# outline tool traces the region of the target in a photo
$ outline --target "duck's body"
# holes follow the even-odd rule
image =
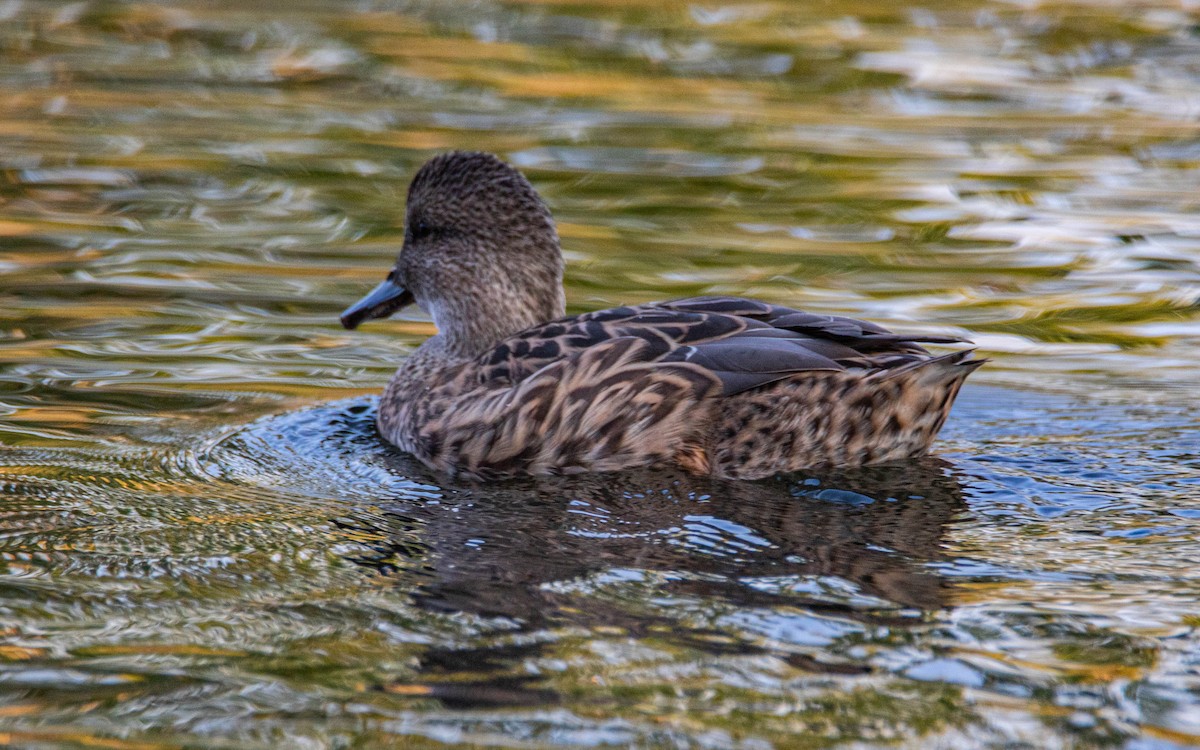
[[[846,318],[810,314],[749,299],[710,296],[562,317],[561,254],[548,211],[521,174],[487,154],[452,154],[434,159],[417,174],[409,193],[409,217],[405,248],[390,279],[342,317],[347,326],[390,313],[415,297],[432,313],[440,330],[402,364],[381,398],[378,426],[385,439],[437,470],[483,478],[612,470],[672,464],[697,472],[745,479],[818,466],[871,464],[917,456],[927,452],[965,378],[982,363],[965,352],[933,357],[918,342],[957,343],[953,337],[895,335],[876,325]]]

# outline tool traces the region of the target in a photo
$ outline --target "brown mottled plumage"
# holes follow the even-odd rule
[[[435,157],[419,170],[409,189],[405,243],[389,279],[341,316],[345,327],[390,314],[415,300],[431,314],[439,331],[404,361],[382,395],[378,423],[384,438],[436,470],[484,478],[529,474],[559,474],[675,464],[695,473],[751,478],[816,466],[872,464],[923,455],[944,421],[964,379],[983,362],[963,352],[934,357],[917,343],[960,343],[953,337],[899,335],[873,324],[847,318],[810,314],[745,298],[705,297],[611,309],[564,318],[561,249],[548,209],[522,174],[490,154],[457,152]]]

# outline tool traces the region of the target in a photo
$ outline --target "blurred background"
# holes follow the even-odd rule
[[[1164,1],[678,2],[672,0],[397,2],[181,0],[173,3],[0,1],[0,569],[0,733],[18,747],[404,747],[484,744],[767,748],[889,742],[921,747],[1181,747],[1200,742],[1200,601],[1194,590],[1200,467],[1195,408],[1200,302],[1200,4]],[[346,333],[336,314],[384,276],[401,242],[406,182],[425,158],[450,148],[494,151],[524,171],[553,208],[566,251],[569,311],[707,293],[751,295],[812,311],[860,316],[902,330],[963,334],[994,361],[971,379],[936,459],[901,473],[814,477],[716,490],[657,475],[622,483],[484,488],[451,486],[379,446],[371,431],[373,399],[403,355],[434,330],[418,309]]]

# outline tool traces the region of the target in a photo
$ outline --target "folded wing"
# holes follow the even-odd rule
[[[889,369],[924,360],[930,356],[920,343],[963,343],[963,339],[947,336],[896,334],[876,324],[844,317],[813,314],[753,300],[734,297],[699,297],[648,305],[614,308],[567,318],[531,328],[500,343],[477,361],[481,387],[518,384],[543,368],[588,349],[619,338],[641,339],[650,345],[636,349],[642,363],[694,367],[716,376],[725,395],[736,394],[807,371],[834,371],[852,368]]]

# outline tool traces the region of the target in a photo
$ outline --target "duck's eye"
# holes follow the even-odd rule
[[[423,239],[429,236],[433,233],[433,228],[426,222],[422,220],[415,223],[415,224],[412,228],[412,238],[415,240]]]

